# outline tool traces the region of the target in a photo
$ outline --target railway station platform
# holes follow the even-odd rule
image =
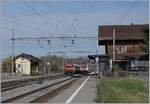
[[[97,103],[95,102],[96,96],[96,85],[97,87],[96,79],[92,77],[90,77],[89,78],[85,83],[85,81],[88,77],[83,77],[85,78],[82,78],[79,80],[75,82],[74,82],[72,86],[66,89],[62,92],[60,93],[56,96],[48,101],[48,103],[67,103],[65,104],[70,103]],[[83,84],[84,82],[84,86]]]

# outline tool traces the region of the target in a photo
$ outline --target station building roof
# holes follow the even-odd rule
[[[99,44],[100,45],[104,45],[106,42],[111,41],[112,41],[113,28],[114,29],[115,29],[116,40],[119,41],[130,41],[130,40],[132,41],[143,40],[144,32],[143,32],[145,28],[150,28],[148,27],[149,25],[147,24],[133,24],[129,25],[105,25],[99,26],[98,30]]]
[[[25,58],[30,60],[33,61],[42,61],[40,59],[34,56],[29,54],[22,53],[18,55],[14,58],[15,60],[21,57],[21,58]]]

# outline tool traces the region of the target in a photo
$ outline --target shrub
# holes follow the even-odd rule
[[[147,103],[149,99],[149,90],[148,86],[145,85],[148,84],[144,81],[135,79],[127,78],[104,78],[106,79],[102,80],[101,81],[97,88],[97,97],[96,102],[101,103],[103,102],[108,103]]]

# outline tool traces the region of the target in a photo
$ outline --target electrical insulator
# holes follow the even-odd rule
[[[73,38],[72,43],[73,44],[74,44],[75,40]]]

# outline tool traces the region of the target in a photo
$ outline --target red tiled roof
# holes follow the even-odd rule
[[[135,39],[143,39],[144,32],[143,34],[142,30],[148,25],[136,25],[132,24],[134,25],[109,25],[99,26],[99,40],[112,40],[112,33],[114,28],[115,30],[116,38],[119,40],[124,40],[133,39],[137,40]]]

